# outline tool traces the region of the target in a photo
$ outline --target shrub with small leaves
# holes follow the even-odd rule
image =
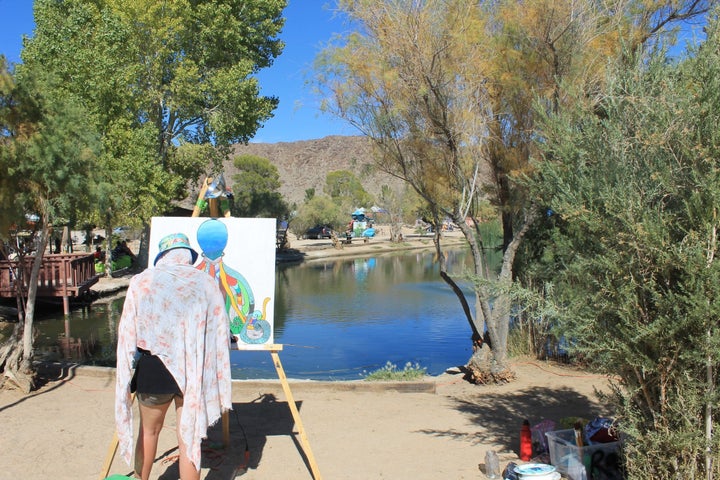
[[[426,375],[427,369],[421,366],[417,363],[413,364],[411,362],[407,362],[402,370],[398,370],[397,365],[394,364],[388,361],[385,366],[375,371],[368,373],[363,373],[365,380],[372,381],[409,381],[421,379]]]

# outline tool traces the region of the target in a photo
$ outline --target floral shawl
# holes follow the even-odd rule
[[[187,448],[189,458],[199,470],[201,459],[201,440],[206,437],[208,427],[216,422],[224,411],[231,409],[231,375],[229,357],[229,326],[223,298],[216,283],[210,276],[188,264],[165,261],[133,277],[129,286],[118,328],[115,415],[121,456],[130,465],[133,449],[132,399],[130,389],[136,347],[148,350],[159,357],[175,379],[184,396],[184,405],[179,423],[181,437]]]

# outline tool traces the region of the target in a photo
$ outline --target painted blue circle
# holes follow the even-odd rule
[[[226,225],[218,220],[213,219],[202,223],[198,229],[196,234],[198,243],[204,255],[212,259],[220,257],[227,245],[228,237],[228,233]]]

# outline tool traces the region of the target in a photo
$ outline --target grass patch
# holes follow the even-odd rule
[[[410,381],[422,379],[426,374],[427,369],[421,366],[417,363],[413,364],[409,362],[405,364],[404,368],[402,370],[398,370],[397,366],[388,361],[385,366],[375,371],[363,375],[367,381]]]

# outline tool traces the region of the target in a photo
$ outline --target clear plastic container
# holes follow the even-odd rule
[[[546,432],[551,464],[556,467],[557,471],[572,480],[591,480],[595,478],[611,478],[613,474],[620,472],[619,442],[601,443],[577,447],[574,429]]]
[[[494,450],[490,450],[486,452],[485,459],[485,474],[488,478],[493,479],[500,478],[500,470],[499,459],[497,454]]]

